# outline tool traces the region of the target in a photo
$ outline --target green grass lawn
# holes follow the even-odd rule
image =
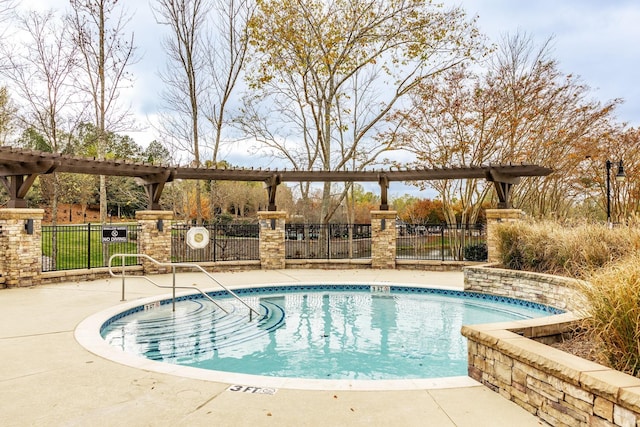
[[[131,240],[137,237],[134,229],[129,228],[129,242],[102,244],[102,228],[92,226],[89,236],[85,225],[80,227],[57,227],[58,231],[55,235],[57,252],[55,267],[52,262],[54,233],[50,227],[43,227],[42,234],[42,254],[49,259],[43,259],[43,271],[49,271],[103,267],[107,266],[109,256],[118,253],[134,254],[138,252],[137,240]],[[138,259],[130,258],[125,260],[126,265],[134,265],[138,263]],[[113,263],[114,266],[121,265],[120,260],[116,259]]]

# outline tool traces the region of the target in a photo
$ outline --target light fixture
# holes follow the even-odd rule
[[[622,159],[618,164],[618,171],[615,178],[617,182],[624,182],[626,178],[625,172],[624,171]]]
[[[28,235],[32,235],[34,232],[34,220],[32,219],[27,219],[24,226],[25,228],[25,230]]]
[[[609,160],[607,160],[605,164],[606,166],[606,180],[607,202],[607,222],[610,227],[612,226],[611,215],[611,182],[610,184],[611,167],[614,163]],[[622,160],[616,163],[618,166],[618,170],[616,174],[615,178],[617,182],[624,182],[626,178],[623,166]]]

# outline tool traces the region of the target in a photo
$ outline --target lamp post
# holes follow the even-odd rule
[[[611,168],[614,163],[607,159],[606,164],[606,173],[607,195],[607,222],[610,227],[612,226],[611,215],[611,205],[610,186],[611,188],[610,179],[610,174]],[[618,166],[618,170],[615,179],[619,182],[623,182],[626,178],[623,166],[622,160],[616,163]]]

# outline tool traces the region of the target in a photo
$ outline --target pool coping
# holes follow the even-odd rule
[[[171,299],[173,294],[163,294],[124,302],[88,316],[78,324],[74,331],[74,336],[77,342],[88,351],[102,358],[131,367],[147,371],[206,381],[271,389],[272,390],[281,388],[301,390],[342,390],[365,391],[442,389],[476,386],[481,384],[467,375],[461,376],[421,379],[379,380],[337,380],[263,376],[210,370],[199,368],[176,365],[152,360],[126,353],[108,344],[100,335],[100,331],[105,322],[124,311],[165,299]],[[399,283],[386,281],[348,282],[343,281],[337,282],[321,281],[323,282],[307,282],[295,285],[285,282],[229,286],[231,290],[261,287],[293,287],[303,285],[376,285],[410,287],[448,291],[452,290],[446,286]],[[176,298],[197,293],[194,287],[194,291],[175,292]],[[508,324],[516,326],[531,319],[508,322]],[[206,288],[201,291],[208,292],[219,291],[219,288]]]

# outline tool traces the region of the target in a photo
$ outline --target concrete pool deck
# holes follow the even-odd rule
[[[261,425],[294,426],[391,425],[414,426],[540,426],[544,423],[515,404],[468,378],[439,382],[439,388],[380,391],[278,389],[274,395],[248,393],[228,389],[234,383],[188,378],[133,368],[97,356],[78,344],[74,335],[76,327],[86,318],[95,313],[121,304],[121,279],[112,278],[87,282],[75,282],[0,290],[0,426],[132,426],[221,425],[228,426]],[[273,283],[370,282],[414,283],[459,289],[463,286],[463,273],[393,270],[261,270],[257,271],[214,273],[215,278],[227,286]],[[127,279],[127,301],[170,293],[168,289],[159,289],[139,279]],[[204,289],[212,288],[201,274],[179,274],[181,284],[195,284]],[[171,275],[155,276],[159,282],[171,284]]]

